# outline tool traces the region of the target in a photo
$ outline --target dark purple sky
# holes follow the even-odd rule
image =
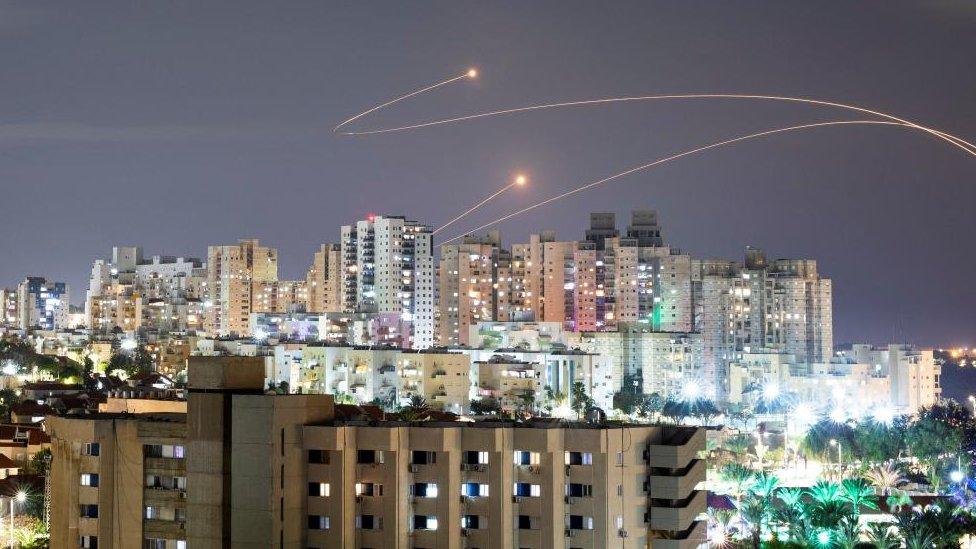
[[[371,212],[409,215],[436,225],[501,185],[515,169],[531,174],[532,187],[500,199],[472,223],[661,156],[743,133],[799,123],[855,117],[840,111],[802,106],[698,102],[619,105],[547,112],[368,138],[338,138],[329,132],[337,122],[385,99],[478,66],[481,80],[444,89],[360,121],[362,127],[410,122],[494,108],[615,95],[696,92],[766,93],[824,98],[876,107],[971,139],[976,138],[976,6],[969,1],[785,2],[446,2],[192,2],[0,2],[0,181],[2,214],[0,284],[11,284],[31,273],[71,282],[76,303],[81,300],[90,263],[116,244],[141,244],[148,253],[205,256],[207,246],[253,235],[280,249],[283,277],[301,276],[319,242],[338,240],[338,227]],[[899,127],[823,128],[749,143],[672,163],[539,210],[500,226],[507,242],[522,240],[529,232],[552,227],[565,239],[581,237],[590,210],[659,209],[669,241],[697,256],[739,257],[745,244],[763,247],[773,256],[814,256],[835,283],[835,341],[910,341],[931,345],[976,344],[976,242],[976,159],[922,134]]]

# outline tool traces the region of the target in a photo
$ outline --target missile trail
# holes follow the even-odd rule
[[[443,81],[414,91],[373,107],[354,116],[338,124],[333,130],[334,133],[343,127],[356,120],[374,112],[392,105],[396,103],[414,96],[427,92],[463,79],[469,79],[477,77],[477,72],[472,69],[463,74]],[[343,135],[350,135],[344,132]]]
[[[785,132],[828,126],[863,124],[874,124],[904,127],[924,132],[948,143],[972,156],[976,156],[976,145],[957,136],[884,112],[854,105],[831,101],[799,97],[751,94],[718,94],[714,93],[678,94],[615,97],[532,105],[477,113],[401,126],[357,131],[339,131],[344,127],[354,121],[403,100],[464,79],[477,77],[477,71],[472,69],[463,74],[401,96],[371,108],[337,125],[333,130],[335,134],[345,136],[363,136],[407,131],[480,119],[543,110],[630,102],[668,100],[746,100],[795,103],[837,108],[874,116],[883,120],[859,120],[837,121],[807,124],[769,130],[714,143],[657,160],[582,186],[509,214],[472,230],[467,233],[475,232],[550,203],[606,182],[686,156],[747,140]],[[438,228],[434,232],[439,232],[470,214],[510,188],[512,183],[497,191]],[[441,243],[449,243],[464,236],[460,235]]]
[[[564,198],[637,172],[641,171],[685,157],[713,149],[753,139],[782,133],[829,126],[858,125],[872,125],[899,126],[914,129],[913,125],[901,122],[877,120],[847,120],[843,121],[832,121],[806,124],[768,130],[745,135],[709,144],[655,160],[626,170],[596,181],[591,182],[554,196],[501,217],[466,232],[443,241],[438,245],[444,245],[512,218]]]
[[[466,216],[493,199],[511,188],[517,186],[521,186],[525,184],[526,180],[524,176],[518,174],[511,183],[501,188],[497,191],[474,205],[467,210],[435,229],[432,233],[435,235]]]
[[[839,108],[876,116],[923,131],[939,138],[963,150],[971,155],[976,156],[976,145],[951,134],[910,121],[884,112],[832,101],[785,96],[747,94],[670,94],[666,95],[630,96],[543,104],[484,112],[396,127],[370,130],[339,132],[342,136],[363,136],[406,131],[479,119],[542,110],[616,103],[662,100],[690,100],[701,99],[774,101],[800,103]],[[386,106],[382,105],[355,117],[357,118]],[[438,84],[434,87],[446,84],[464,77],[460,77]],[[421,90],[392,102],[420,93],[425,90]],[[337,129],[347,123],[343,122]]]

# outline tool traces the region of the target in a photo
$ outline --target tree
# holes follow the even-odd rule
[[[875,467],[866,474],[865,478],[875,486],[880,491],[882,496],[887,496],[895,489],[908,482],[901,474],[897,467],[893,464],[889,464],[881,465]]]
[[[854,435],[853,430],[847,423],[839,423],[826,419],[818,422],[810,427],[802,443],[803,448],[813,455],[826,456],[833,448],[830,443],[831,440],[835,440],[849,450],[853,448]]]
[[[777,521],[786,528],[790,540],[799,541],[804,540],[807,536],[806,532],[807,530],[806,526],[807,518],[803,500],[803,491],[799,488],[782,488],[775,493],[780,503],[776,508],[774,516]]]
[[[578,381],[573,383],[571,390],[571,406],[578,418],[582,418],[584,414],[594,407],[594,401],[586,391],[585,385],[581,382]]]
[[[152,356],[141,346],[133,351],[120,351],[112,354],[107,370],[110,372],[120,371],[124,373],[126,377],[131,378],[151,373],[153,369],[153,361]]]
[[[643,395],[639,402],[638,401],[636,412],[639,417],[645,418],[649,418],[655,414],[659,414],[662,410],[664,405],[664,400],[659,393],[652,393],[647,395]]]
[[[905,433],[905,443],[912,456],[929,465],[933,464],[945,455],[956,456],[962,451],[963,435],[961,431],[950,422],[941,417],[937,414],[933,414],[933,409],[922,411],[917,419],[908,426]]]
[[[861,508],[865,508],[875,510],[879,509],[873,489],[869,483],[865,480],[860,478],[854,479],[846,479],[842,481],[841,486],[840,497],[851,505],[851,509],[852,513],[855,518],[859,516]]]
[[[11,421],[12,408],[21,401],[15,390],[8,388],[0,389],[0,411],[2,411],[5,423],[10,423]]]
[[[863,461],[874,464],[884,463],[898,458],[904,447],[904,431],[906,427],[905,421],[900,418],[890,426],[880,422],[872,421],[860,422],[853,430],[853,440],[858,455]]]
[[[819,529],[834,530],[845,517],[852,516],[851,507],[849,503],[843,499],[840,485],[824,481],[818,481],[815,485],[805,490],[810,502],[806,510],[812,527]]]
[[[488,397],[470,401],[470,410],[472,414],[479,415],[493,415],[501,412],[501,407],[499,402],[496,399]]]
[[[875,549],[897,549],[901,543],[896,533],[896,529],[890,523],[874,522],[867,525],[867,537],[871,546]]]
[[[50,448],[45,448],[32,455],[28,463],[27,472],[30,474],[41,476],[47,476],[49,466],[51,457],[51,452]]]

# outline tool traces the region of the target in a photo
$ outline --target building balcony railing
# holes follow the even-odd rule
[[[704,460],[694,459],[687,467],[679,469],[652,469],[648,478],[648,492],[650,497],[657,499],[681,500],[689,496],[696,486],[705,480],[706,474],[706,465]]]
[[[652,538],[650,541],[655,549],[696,549],[706,543],[706,534],[707,530],[705,521],[695,521],[688,529],[677,533],[671,532],[666,533],[664,538]]]
[[[186,468],[186,464],[184,459],[177,458],[157,457],[145,457],[144,468],[146,473],[178,473],[185,472]]]
[[[150,537],[168,539],[185,539],[185,523],[182,521],[176,521],[153,519],[145,519],[143,527],[145,537]]]
[[[689,497],[683,500],[650,499],[648,504],[649,518],[649,528],[653,530],[680,532],[688,529],[699,515],[705,512],[707,504],[705,491],[694,491]]]
[[[704,429],[692,427],[665,427],[660,442],[650,444],[646,452],[648,465],[652,467],[669,468],[683,468],[696,458],[697,454],[705,449],[705,433]]]

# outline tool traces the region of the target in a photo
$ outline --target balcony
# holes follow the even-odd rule
[[[696,549],[706,542],[706,521],[695,521],[691,527],[684,531],[675,533],[669,533],[669,537],[665,538],[652,538],[650,541],[655,549]]]
[[[648,490],[650,497],[657,499],[681,500],[687,498],[699,483],[704,482],[706,475],[706,465],[704,460],[694,459],[688,466],[682,469],[652,469],[649,475],[649,483]]]
[[[675,532],[680,532],[689,528],[698,516],[706,510],[706,491],[694,491],[691,496],[683,500],[650,499],[648,504],[650,517],[649,528],[653,530],[659,530]]]
[[[149,505],[167,507],[181,507],[185,505],[186,495],[185,490],[176,489],[154,488],[144,488],[144,504]]]
[[[186,476],[184,475],[174,475],[174,473],[185,473],[186,467],[185,460],[180,458],[152,457],[145,458],[144,467],[146,473],[160,473],[169,474],[169,476]]]
[[[705,450],[705,430],[693,427],[663,427],[661,442],[654,444],[650,444],[647,450],[647,462],[652,467],[673,469],[674,468],[683,468],[693,460],[699,452]]]
[[[144,519],[144,535],[148,537],[171,539],[185,539],[185,523],[181,521],[175,521],[152,519]]]

